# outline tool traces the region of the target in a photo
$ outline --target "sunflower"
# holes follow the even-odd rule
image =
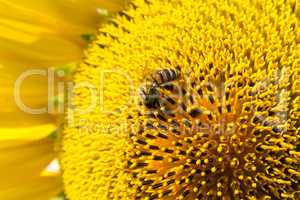
[[[300,30],[299,26],[300,12],[299,1],[229,0],[225,1],[215,0],[206,1],[196,0],[135,0],[130,3],[125,11],[118,14],[100,29],[96,39],[86,51],[84,60],[77,68],[73,77],[74,87],[64,119],[63,133],[60,145],[60,158],[65,189],[68,198],[73,199],[235,199],[299,199],[300,160],[299,155],[299,112]]]
[[[82,49],[86,46],[88,38],[96,32],[97,24],[104,22],[107,16],[123,7],[125,1],[117,0],[110,1],[98,0],[86,1],[82,0],[76,1],[67,0],[63,1],[29,1],[25,0],[15,1],[0,0],[0,7],[0,53],[1,60],[0,67],[1,74],[0,83],[1,87],[0,92],[2,97],[0,101],[1,131],[0,141],[1,173],[0,199],[12,200],[17,199],[51,199],[63,191],[61,180],[57,168],[57,154],[55,150],[55,137],[57,130],[57,113],[33,115],[22,111],[15,101],[14,89],[16,81],[25,71],[38,69],[47,72],[47,69],[60,70],[64,71],[81,59]],[[50,104],[55,104],[56,96],[51,96],[48,103],[48,85],[46,76],[27,76],[22,82],[19,96],[26,108],[36,109],[46,107]]]
[[[4,159],[21,165],[5,163],[6,169],[10,167],[11,173],[4,173],[15,187],[20,179],[20,174],[12,173],[25,167],[24,180],[29,180],[26,185],[22,184],[14,190],[5,190],[5,199],[41,195],[35,199],[47,198],[62,191],[57,178],[51,169],[56,160],[44,170],[48,163],[58,156],[65,193],[58,197],[72,200],[99,199],[270,199],[300,199],[300,135],[300,53],[300,3],[296,0],[271,1],[267,0],[133,0],[127,4],[126,9],[118,13],[99,29],[97,35],[85,52],[83,60],[75,69],[66,92],[65,113],[60,120],[60,132],[56,133],[49,117],[35,118],[29,122],[35,126],[4,131],[12,132],[6,139],[3,151]],[[55,33],[76,42],[80,41],[78,34],[89,40],[94,29],[74,29],[64,22]],[[22,27],[22,37],[9,34],[2,37],[10,41],[20,37],[25,45],[34,41],[33,34],[26,34],[26,25],[17,22],[16,27]],[[57,55],[58,64],[71,63],[78,57],[65,47]],[[38,55],[37,65],[48,67],[56,64],[46,62],[51,54],[39,50],[30,56]],[[47,18],[47,29],[30,28],[34,33],[50,35],[51,19]],[[78,8],[67,19],[83,22],[88,12],[78,15]],[[48,43],[41,46],[56,50],[59,44],[47,37]],[[32,91],[32,87],[43,87],[42,81],[28,85],[35,96],[37,90]],[[47,9],[54,5],[50,3],[35,7],[39,10]],[[36,106],[42,105],[43,98],[35,98]],[[91,4],[82,3],[80,8],[90,8]],[[8,154],[11,151],[20,155],[16,158]],[[45,87],[38,95],[45,96]],[[29,119],[33,116],[23,116],[19,119]],[[26,187],[36,187],[34,192]],[[20,9],[15,4],[13,9]],[[28,54],[19,52],[23,56]]]

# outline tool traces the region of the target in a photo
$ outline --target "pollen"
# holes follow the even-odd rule
[[[65,116],[64,133],[61,139],[60,159],[66,193],[67,197],[72,200],[107,199],[191,200],[226,199],[300,199],[300,193],[300,45],[300,6],[298,1],[292,0],[269,1],[265,0],[229,0],[225,1],[213,0],[208,1],[194,0],[135,0],[128,4],[128,8],[117,15],[99,30],[99,35],[86,51],[84,59],[74,74],[73,80],[75,87]],[[155,106],[146,106],[145,98],[141,98],[138,92],[152,72],[163,69],[176,69],[180,75],[166,83],[155,84]]]

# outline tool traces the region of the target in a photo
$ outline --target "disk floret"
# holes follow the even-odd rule
[[[282,105],[285,95],[282,91],[278,94],[278,83],[275,76],[271,79],[259,79],[259,74],[252,74],[260,81],[249,78],[249,69],[232,69],[229,64],[224,68],[211,64],[191,69],[183,68],[181,72],[182,76],[178,79],[155,88],[159,91],[158,106],[151,109],[141,104],[136,131],[132,131],[132,140],[133,148],[130,158],[129,169],[134,176],[132,183],[138,190],[137,197],[149,199],[216,199],[222,197],[226,199],[268,199],[295,198],[299,189],[299,157],[295,153],[299,147],[299,140],[295,128],[291,127],[286,119],[288,109]]]

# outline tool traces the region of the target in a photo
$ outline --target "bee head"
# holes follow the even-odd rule
[[[142,100],[143,100],[143,104],[148,108],[155,108],[159,105],[158,103],[160,94],[159,89],[159,88],[156,84],[152,83],[148,83],[141,87],[140,88],[139,94]]]

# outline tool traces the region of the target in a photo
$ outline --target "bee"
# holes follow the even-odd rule
[[[180,76],[179,67],[175,68],[177,69],[170,68],[158,70],[154,72],[147,78],[146,82],[147,83],[140,87],[140,89],[139,94],[145,106],[150,109],[159,107],[159,98],[160,94],[159,90],[162,85],[169,82],[173,81],[179,78]]]

